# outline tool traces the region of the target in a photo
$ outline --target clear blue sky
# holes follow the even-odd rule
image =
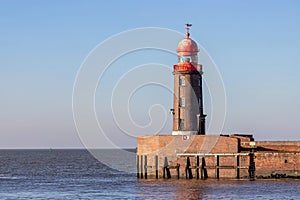
[[[300,140],[300,81],[299,77],[300,69],[300,1],[295,1],[188,1],[66,1],[34,1],[0,0],[0,86],[1,90],[0,119],[0,148],[21,148],[82,147],[72,119],[72,90],[77,71],[86,56],[99,43],[114,34],[134,28],[145,27],[162,27],[184,32],[183,25],[187,22],[193,23],[192,35],[208,52],[218,66],[225,85],[228,104],[224,132],[229,133],[242,132],[253,133],[256,139],[267,140]],[[135,147],[135,140],[129,140],[119,145]]]

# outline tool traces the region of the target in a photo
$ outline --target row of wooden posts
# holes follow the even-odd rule
[[[208,178],[207,169],[215,169],[215,178],[220,179],[220,169],[236,169],[236,178],[239,179],[240,177],[240,169],[248,169],[250,179],[253,180],[255,176],[255,169],[254,154],[250,153],[246,154],[237,153],[235,154],[207,154],[203,155],[199,154],[179,154],[176,156],[186,157],[185,176],[186,179],[190,179],[194,178],[193,176],[192,169],[196,169],[196,179],[204,179]],[[154,156],[154,166],[148,166],[147,160],[148,156],[146,155],[137,155],[136,163],[137,165],[137,178],[146,179],[148,178],[148,169],[155,170],[155,178],[158,179],[159,177],[158,154]],[[174,166],[169,166],[167,157],[164,157],[164,164],[162,168],[162,178],[171,178],[171,174],[170,170],[176,169],[177,178],[180,179],[180,165],[178,164]],[[220,166],[220,156],[235,156],[236,160],[236,166]],[[215,156],[216,160],[215,162],[215,166],[206,166],[205,161],[205,156]],[[249,166],[240,166],[240,156],[245,156],[248,155],[250,159]],[[191,166],[190,157],[195,157],[195,166]]]

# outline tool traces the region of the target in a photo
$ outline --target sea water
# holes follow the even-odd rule
[[[92,199],[186,199],[290,199],[300,199],[300,180],[258,180],[254,181],[244,180],[217,180],[211,179],[205,180],[167,179],[151,180],[137,179],[135,173],[120,171],[111,168],[103,164],[92,156],[87,150],[0,150],[0,199]],[[129,168],[135,166],[134,161],[122,156],[116,160],[116,154],[111,150],[98,150],[105,151],[105,155],[110,158],[109,151],[113,155],[111,161]]]

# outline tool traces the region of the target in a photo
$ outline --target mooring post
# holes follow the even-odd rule
[[[155,176],[157,180],[158,178],[158,155],[155,155]]]
[[[147,179],[147,166],[148,168],[147,163],[147,155],[145,155],[144,158],[144,167],[145,175],[145,179]]]
[[[238,154],[236,157],[236,178],[239,179],[240,179],[240,167],[239,169],[240,165],[240,157]]]
[[[216,178],[219,179],[219,157],[217,154],[216,159],[216,163],[215,170]]]
[[[139,155],[136,156],[136,160],[137,174],[137,178],[140,178],[139,169]]]
[[[144,169],[143,162],[143,155],[141,155],[140,158],[140,172],[141,170],[140,175],[141,179],[143,179],[143,167]]]

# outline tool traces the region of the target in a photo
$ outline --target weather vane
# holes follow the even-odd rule
[[[186,38],[189,38],[190,34],[189,32],[190,28],[192,25],[193,24],[188,23],[184,25],[186,25],[186,30],[187,30],[186,34]]]
[[[189,34],[190,26],[191,28],[192,24],[188,23],[184,25],[186,25],[187,34],[188,32]]]

